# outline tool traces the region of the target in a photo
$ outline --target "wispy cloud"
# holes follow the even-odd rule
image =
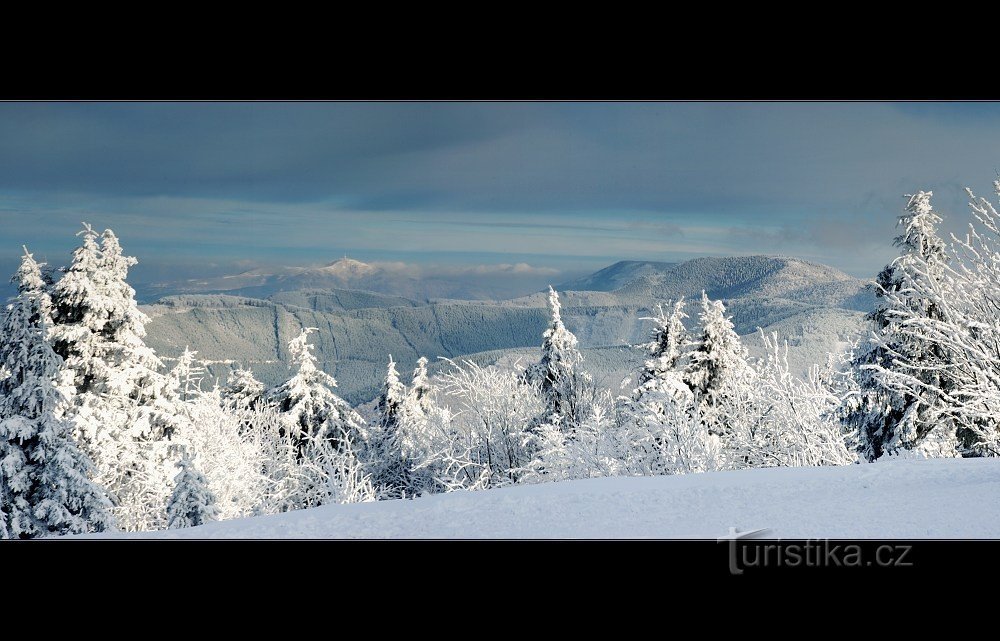
[[[920,188],[935,190],[935,205],[946,215],[946,231],[962,229],[967,218],[963,185],[987,192],[1000,144],[1000,104],[888,103],[498,103],[166,103],[0,103],[0,214],[0,260],[14,254],[22,241],[53,257],[69,254],[80,219],[116,229],[139,259],[154,263],[306,263],[353,251],[371,259],[450,262],[546,266],[582,257],[577,266],[609,258],[677,259],[703,254],[794,252],[818,257],[857,274],[888,258],[901,194]]]

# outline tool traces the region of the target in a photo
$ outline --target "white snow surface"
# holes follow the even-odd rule
[[[87,535],[93,537],[234,539],[238,538],[442,538],[716,538],[726,536],[731,530],[770,529],[757,538],[997,538],[1000,532],[1000,459],[961,459],[895,460],[841,467],[755,469],[674,476],[587,479],[471,492],[456,492],[413,499],[326,506],[282,514],[213,523],[191,528],[144,533]]]

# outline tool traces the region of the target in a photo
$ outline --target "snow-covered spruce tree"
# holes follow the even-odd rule
[[[221,392],[224,403],[228,406],[235,409],[250,409],[263,402],[265,394],[265,385],[256,379],[251,369],[237,368],[229,373],[226,384]]]
[[[201,391],[200,385],[205,373],[205,368],[201,366],[195,358],[197,351],[192,351],[187,345],[184,351],[177,361],[176,365],[171,369],[170,373],[178,399],[183,403],[187,402],[197,397]]]
[[[407,391],[407,408],[409,412],[418,416],[428,414],[433,406],[433,388],[430,382],[427,369],[428,358],[421,356],[418,360],[412,376],[411,383]]]
[[[395,364],[390,354],[386,377],[378,399],[374,424],[370,428],[365,450],[365,465],[381,499],[411,498],[419,492],[413,468],[414,464],[404,453],[402,443],[402,433],[408,420],[406,408],[407,393],[404,385],[400,381]]]
[[[546,404],[545,416],[551,421],[558,421],[564,430],[571,430],[587,418],[595,392],[592,376],[583,369],[583,357],[579,350],[577,337],[565,327],[561,317],[561,306],[557,292],[550,286],[549,290],[550,324],[543,336],[541,361],[526,372],[529,381],[537,381]]]
[[[658,315],[645,320],[652,320],[654,324],[652,339],[649,343],[640,346],[649,350],[650,359],[645,362],[645,367],[639,378],[640,385],[653,378],[662,378],[668,373],[672,374],[677,371],[682,359],[690,343],[690,338],[682,321],[689,316],[684,311],[686,305],[682,296],[674,304],[670,315],[665,314],[662,307],[658,307]]]
[[[186,452],[176,464],[181,469],[175,478],[175,487],[166,508],[168,528],[173,529],[199,526],[216,519],[217,514],[216,499],[209,487],[208,481],[198,469],[190,456]]]
[[[433,458],[442,438],[446,438],[451,421],[451,413],[437,404],[436,400],[437,390],[427,374],[427,358],[420,356],[412,376],[411,383],[407,388],[403,404],[402,421],[399,434],[400,445],[403,457],[410,462],[413,486],[415,494],[428,494],[440,492],[445,489],[438,480],[441,463]]]
[[[336,450],[345,441],[355,446],[366,440],[367,432],[363,418],[347,403],[331,390],[337,386],[336,380],[317,367],[317,360],[312,352],[313,346],[308,343],[308,336],[317,328],[303,328],[299,336],[289,341],[289,349],[292,359],[292,367],[297,367],[297,372],[292,378],[270,392],[268,398],[282,414],[282,429],[293,437],[299,457],[304,453],[307,441],[312,438],[327,439]]]
[[[429,426],[432,414],[438,409],[434,401],[435,390],[430,381],[427,370],[427,359],[420,356],[412,376],[410,385],[406,388],[402,404],[399,438],[404,456],[416,461],[425,459],[430,451],[430,444],[433,439]]]
[[[51,343],[62,359],[76,393],[70,414],[78,440],[97,466],[95,480],[107,490],[114,505],[116,525],[126,531],[161,529],[166,525],[165,509],[173,484],[171,468],[177,452],[169,440],[178,427],[178,413],[172,380],[158,371],[163,364],[143,341],[148,317],[138,309],[133,290],[126,281],[129,267],[137,262],[135,258],[124,256],[116,235],[108,229],[100,236],[88,225],[84,225],[82,246],[74,251],[72,264],[53,288]]]
[[[925,330],[929,325],[947,323],[940,297],[931,292],[941,293],[948,266],[946,246],[936,233],[941,220],[931,207],[932,192],[920,192],[910,196],[904,213],[898,220],[904,231],[893,241],[902,253],[880,272],[874,286],[879,303],[870,317],[873,329],[867,346],[851,360],[859,389],[845,398],[842,409],[843,420],[855,432],[861,455],[871,461],[884,455],[915,449],[924,456],[957,456],[956,426],[948,410],[951,381],[946,373],[951,356],[944,343]]]
[[[687,354],[687,361],[682,373],[682,379],[693,395],[693,401],[703,422],[710,433],[724,435],[727,431],[727,415],[735,409],[734,404],[745,402],[746,395],[735,388],[752,385],[754,372],[747,362],[747,353],[730,319],[725,314],[725,307],[721,300],[710,300],[703,290],[699,318],[700,329]]]
[[[645,428],[655,433],[662,429],[670,418],[682,413],[690,414],[694,396],[686,386],[679,366],[690,341],[683,324],[685,303],[680,298],[675,304],[669,317],[660,308],[658,316],[652,318],[654,325],[651,341],[641,346],[648,350],[650,358],[646,360],[638,379],[638,386],[631,394],[631,402],[623,404],[623,409],[633,414],[635,420],[646,423]]]
[[[396,433],[404,420],[404,413],[406,401],[406,388],[400,381],[396,365],[390,353],[387,369],[386,377],[379,395],[376,410],[376,426],[379,432]]]
[[[18,294],[8,306],[0,336],[0,501],[0,538],[33,538],[54,535],[101,531],[112,527],[111,505],[104,491],[88,477],[93,471],[92,463],[78,447],[72,435],[72,424],[63,417],[68,404],[67,388],[60,384],[62,363],[46,339],[50,300],[39,266],[26,248],[14,280],[18,285]]]
[[[655,318],[651,341],[641,346],[648,350],[649,355],[638,377],[638,384],[629,397],[620,397],[611,415],[613,427],[606,436],[617,444],[606,447],[616,451],[624,474],[636,475],[677,474],[713,469],[719,466],[716,456],[719,446],[717,437],[713,436],[694,418],[697,414],[694,395],[685,383],[680,365],[690,342],[682,322],[685,317],[683,300],[678,300],[669,316],[661,311]]]
[[[965,456],[1000,456],[1000,323],[997,312],[1000,307],[1000,220],[992,203],[968,191],[975,220],[965,238],[952,237],[953,245],[947,256],[951,260],[943,266],[937,252],[910,252],[908,271],[918,275],[897,291],[888,290],[884,296],[887,309],[908,309],[911,299],[926,301],[926,314],[902,316],[908,320],[894,324],[896,331],[905,337],[905,344],[931,345],[927,354],[897,350],[892,354],[893,368],[879,371],[887,385],[913,401],[919,409],[915,414],[926,423],[937,422],[912,450],[921,455],[952,455],[952,446]],[[993,187],[1000,196],[1000,179]]]

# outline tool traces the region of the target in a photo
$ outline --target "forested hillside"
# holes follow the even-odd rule
[[[272,385],[287,376],[288,353],[283,346],[304,327],[318,327],[314,342],[321,367],[338,377],[344,398],[358,404],[372,399],[380,383],[386,354],[392,354],[402,368],[412,368],[420,356],[448,358],[514,348],[536,348],[547,319],[546,296],[540,293],[508,301],[454,301],[424,304],[408,299],[362,291],[316,289],[274,293],[268,300],[226,295],[187,295],[167,297],[145,309],[151,318],[148,341],[160,354],[175,354],[188,345],[208,361],[226,361],[239,353],[241,365],[251,367],[261,380]],[[862,282],[831,268],[787,258],[701,258],[678,265],[667,263],[619,263],[578,282],[601,286],[624,283],[614,291],[570,292],[564,294],[563,319],[585,349],[636,344],[646,339],[657,301],[665,305],[679,296],[696,297],[702,289],[724,300],[739,335],[755,334],[758,327],[790,337],[793,371],[803,371],[812,363],[823,363],[832,346],[843,344],[859,330],[864,310],[871,309],[873,298]],[[589,365],[600,378],[614,379],[621,370],[599,361]],[[224,380],[232,363],[210,363],[209,374]],[[752,349],[760,341],[748,336]]]

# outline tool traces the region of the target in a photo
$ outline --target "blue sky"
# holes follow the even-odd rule
[[[777,254],[800,256],[867,278],[894,255],[891,241],[904,193],[930,188],[950,230],[961,231],[968,219],[964,185],[987,195],[1000,162],[1000,103],[0,103],[0,266],[10,271],[23,243],[55,265],[67,262],[81,220],[117,231],[127,251],[141,258],[137,275],[153,279],[234,271],[258,265],[326,263],[344,254],[367,261],[399,261],[432,265],[486,265],[523,262],[543,270],[581,273],[624,259],[677,260],[706,255]]]

